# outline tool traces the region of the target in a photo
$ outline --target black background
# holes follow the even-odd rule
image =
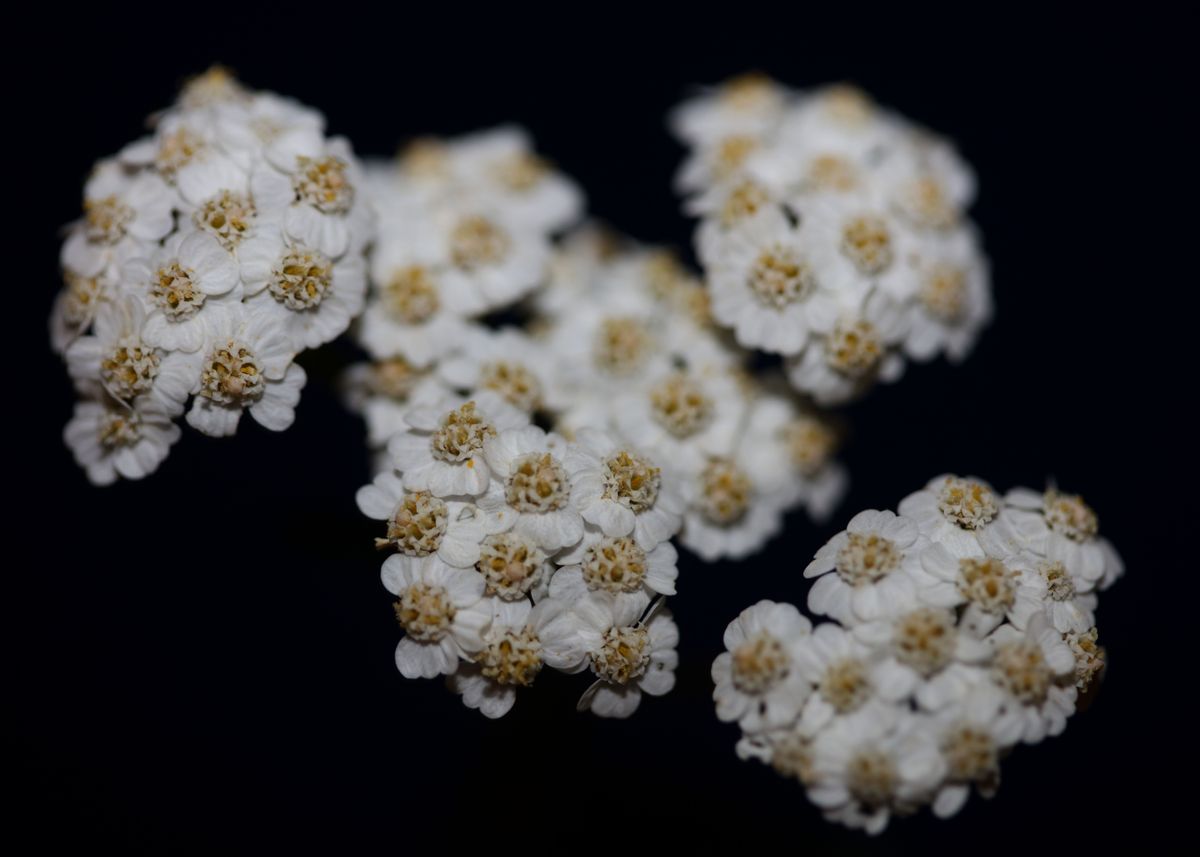
[[[210,5],[178,21],[156,14],[13,29],[9,39],[42,38],[32,58],[15,62],[8,173],[18,193],[8,247],[28,268],[5,284],[27,304],[8,320],[28,342],[7,353],[5,376],[29,387],[6,396],[10,544],[6,663],[11,773],[20,794],[8,834],[38,853],[76,842],[134,853],[400,852],[423,841],[454,850],[476,837],[560,851],[645,849],[652,841],[749,850],[774,838],[789,850],[854,852],[1099,850],[1126,833],[1166,842],[1195,744],[1175,727],[1191,688],[1194,538],[1186,519],[1195,509],[1181,405],[1192,398],[1187,311],[1197,272],[1158,273],[1156,261],[1183,262],[1195,246],[1172,238],[1159,197],[1187,198],[1163,122],[1193,103],[1167,90],[1186,65],[1160,40],[1170,24],[1044,13],[1031,21],[881,20],[864,8],[835,23],[736,8],[685,13],[722,19],[706,31],[604,11],[559,21],[512,13],[485,20],[466,8],[439,22],[409,13],[279,10],[269,15]],[[391,659],[398,632],[371,543],[376,527],[357,513],[352,495],[368,478],[361,423],[341,408],[333,383],[354,350],[341,342],[302,359],[311,374],[292,430],[272,436],[247,420],[235,440],[210,441],[190,429],[152,479],[93,489],[59,440],[74,399],[64,371],[46,345],[44,321],[57,286],[58,227],[75,216],[89,164],[139,135],[144,116],[170,102],[180,81],[216,60],[231,65],[249,85],[286,93],[318,108],[364,154],[387,154],[416,133],[458,133],[510,120],[527,125],[541,150],[585,186],[593,213],[640,239],[688,248],[691,229],[669,184],[682,152],[664,129],[664,113],[694,86],[756,67],[796,86],[848,78],[894,108],[954,138],[981,178],[975,215],[993,263],[997,318],[964,366],[924,365],[845,411],[853,431],[842,456],[853,474],[850,495],[826,527],[797,515],[763,553],[741,564],[682,561],[680,594],[671,603],[683,635],[677,689],[618,723],[573,712],[587,678],[545,673],[502,722],[487,721],[437,684],[401,680]],[[994,801],[973,799],[954,820],[902,819],[876,840],[826,824],[794,784],[733,756],[737,728],[715,720],[708,670],[729,619],[761,597],[804,603],[804,561],[859,508],[887,508],[942,471],[978,474],[1003,489],[1055,479],[1090,502],[1128,565],[1128,575],[1104,597],[1098,620],[1111,665],[1099,699],[1058,738],[1015,752]]]

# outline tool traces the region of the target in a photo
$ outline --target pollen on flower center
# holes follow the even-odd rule
[[[847,540],[838,553],[836,559],[836,567],[839,577],[851,586],[860,586],[880,581],[901,564],[902,554],[893,541],[874,533],[864,534],[856,533],[847,533]]]
[[[774,82],[767,76],[759,72],[747,72],[739,75],[724,83],[720,88],[719,96],[724,103],[738,111],[751,111],[770,106],[775,101],[776,95]]]
[[[848,84],[838,84],[828,88],[821,96],[824,109],[829,117],[849,126],[860,126],[870,120],[874,112],[874,106],[869,96],[859,88]]]
[[[210,107],[224,103],[246,100],[249,94],[229,69],[219,65],[215,65],[203,73],[193,77],[185,83],[179,98],[180,103],[189,110]]]
[[[394,606],[397,619],[408,635],[419,642],[435,642],[441,640],[448,631],[457,611],[451,602],[448,594],[443,587],[424,583],[415,583],[407,588]]]
[[[205,293],[198,289],[192,279],[190,270],[184,269],[177,261],[156,270],[151,281],[149,293],[152,301],[170,321],[181,321],[191,317],[202,307],[207,297]]]
[[[444,142],[436,138],[415,138],[400,152],[397,159],[400,170],[407,176],[429,178],[442,176],[446,173],[449,159],[447,147]]]
[[[516,407],[530,413],[539,406],[542,394],[541,385],[537,377],[522,363],[504,360],[494,360],[483,364],[480,369],[478,387],[495,391]]]
[[[906,183],[896,195],[895,206],[899,213],[914,225],[921,228],[942,230],[954,227],[958,221],[958,211],[954,204],[938,182],[930,176],[924,176]]]
[[[228,250],[233,250],[243,239],[253,224],[256,216],[256,209],[250,196],[223,190],[218,195],[208,200],[194,212],[193,219],[197,227],[212,235]]]
[[[955,621],[953,614],[948,611],[932,608],[919,608],[897,619],[893,633],[893,646],[897,660],[926,676],[936,673],[952,661],[956,648]]]
[[[986,612],[996,614],[1004,612],[1014,604],[1016,590],[1017,572],[1011,570],[999,560],[992,558],[981,559],[960,559],[959,565],[958,589],[963,596]]]
[[[569,493],[569,484],[567,474],[557,459],[549,453],[532,452],[519,457],[513,462],[512,471],[507,484],[506,495],[507,503],[521,513],[541,513],[557,510],[566,505]]]
[[[473,271],[486,266],[499,264],[508,256],[511,249],[511,238],[498,224],[482,216],[470,216],[459,221],[450,234],[450,255],[453,262],[458,268],[468,271]]]
[[[797,731],[793,731],[785,734],[776,741],[772,750],[771,765],[781,776],[794,777],[805,786],[810,785],[816,781],[812,748],[812,742]]]
[[[495,163],[493,172],[499,182],[511,191],[518,192],[526,192],[533,188],[547,175],[549,168],[545,161],[531,152],[521,151],[504,158]]]
[[[509,601],[522,599],[539,583],[542,576],[545,555],[537,546],[520,536],[510,532],[486,536],[481,546],[481,556],[475,567],[485,579],[488,593]]]
[[[399,401],[405,401],[425,373],[417,369],[402,357],[397,356],[372,363],[367,378],[367,384],[371,392]]]
[[[883,344],[874,325],[865,319],[847,320],[839,321],[825,340],[825,355],[828,365],[836,371],[852,378],[861,378],[873,371],[883,357]]]
[[[649,394],[653,416],[660,425],[677,438],[686,438],[703,430],[712,418],[714,404],[699,384],[683,373],[674,373],[650,389]]]
[[[165,136],[160,143],[156,158],[156,165],[158,169],[168,181],[172,181],[178,171],[189,164],[206,146],[203,139],[188,128],[181,128]]]
[[[1076,542],[1084,542],[1094,537],[1098,532],[1098,518],[1092,509],[1077,495],[1068,495],[1051,490],[1046,492],[1044,500],[1044,511],[1048,523],[1053,530]]]
[[[647,566],[645,552],[629,537],[610,538],[606,537],[588,548],[581,564],[583,578],[589,589],[606,591],[617,593],[638,591],[642,586]]]
[[[355,192],[346,175],[347,163],[334,155],[313,159],[297,155],[297,168],[292,177],[293,188],[299,201],[310,205],[327,214],[341,214],[347,212],[352,206]]]
[[[294,247],[274,266],[268,288],[271,296],[290,310],[299,311],[315,308],[322,302],[332,286],[333,276],[333,263],[320,252],[299,247]]]
[[[476,404],[472,401],[468,401],[457,409],[450,411],[443,419],[441,427],[432,434],[431,443],[433,454],[441,460],[453,463],[465,461],[480,453],[485,438],[496,434],[494,427],[484,419],[483,415],[476,412]]]
[[[837,434],[820,420],[810,416],[799,416],[781,429],[782,438],[787,447],[792,463],[805,476],[815,475],[831,457],[837,444]]]
[[[999,511],[995,497],[990,488],[978,482],[952,477],[948,477],[941,487],[938,502],[939,509],[950,522],[964,529],[973,530],[980,529],[990,523]]]
[[[845,158],[834,154],[823,154],[815,157],[810,162],[807,174],[808,181],[814,188],[825,191],[846,192],[854,189],[858,184],[857,171],[852,163]]]
[[[745,694],[758,695],[768,692],[787,676],[792,661],[782,642],[766,631],[760,631],[737,647],[732,653],[731,668],[731,678],[734,685]]]
[[[530,629],[526,628],[519,631],[506,630],[488,644],[475,658],[484,676],[502,685],[530,686],[542,668],[542,647],[537,635]]]
[[[231,339],[213,347],[203,365],[199,394],[219,404],[228,405],[239,405],[253,401],[261,396],[265,384],[257,357],[249,346],[236,340]]]
[[[385,539],[376,539],[377,547],[393,546],[402,553],[412,556],[427,556],[439,548],[448,526],[448,508],[445,502],[427,492],[422,491],[404,494],[387,523],[387,535]]]
[[[1077,593],[1073,580],[1062,563],[1056,562],[1043,562],[1039,564],[1038,570],[1046,584],[1047,593],[1052,600],[1061,602],[1073,599]]]
[[[846,773],[846,784],[851,793],[857,801],[867,807],[879,807],[887,805],[891,800],[898,781],[898,775],[891,757],[881,751],[873,749],[863,749],[855,753],[848,762]]]
[[[758,147],[759,143],[756,138],[746,135],[730,135],[719,142],[713,157],[713,173],[718,180],[728,178],[738,171],[752,152]]]
[[[828,666],[818,687],[822,696],[838,713],[846,714],[858,709],[870,698],[872,689],[865,665],[857,658],[846,658]]]
[[[967,300],[967,274],[961,267],[947,264],[937,264],[932,267],[925,277],[921,285],[918,297],[924,307],[931,315],[945,323],[953,323],[961,318],[966,308]]]
[[[1098,645],[1098,631],[1095,626],[1083,632],[1071,632],[1064,635],[1064,639],[1075,657],[1075,685],[1082,692],[1087,690],[1095,678],[1104,669],[1104,649]]]
[[[643,363],[651,348],[653,341],[652,335],[645,323],[635,317],[608,317],[601,322],[593,347],[593,358],[598,367],[614,375],[627,375],[637,370]]]
[[[962,783],[991,783],[996,781],[999,775],[998,762],[998,748],[989,733],[965,724],[945,735],[941,743],[941,752],[947,766],[947,778],[952,781]]]
[[[770,198],[766,190],[756,182],[746,180],[739,183],[730,190],[721,208],[721,223],[727,228],[731,227],[741,220],[747,219],[753,216],[769,204]]]
[[[603,498],[617,502],[636,513],[640,513],[652,507],[657,499],[661,480],[661,470],[645,459],[623,450],[608,458],[604,463],[603,479],[604,483]]]
[[[127,227],[134,217],[135,213],[133,209],[119,201],[114,195],[98,199],[84,199],[84,227],[86,238],[93,243],[115,244],[124,237]]]
[[[638,626],[629,626],[618,628],[614,627],[605,632],[601,647],[591,654],[591,669],[596,676],[612,684],[625,685],[643,675],[650,663],[650,656],[648,651],[649,635],[645,628]]]
[[[421,266],[410,266],[395,270],[382,288],[384,304],[392,315],[404,324],[413,325],[424,322],[436,313],[440,305],[436,284],[427,269]]]
[[[1053,674],[1046,662],[1039,646],[1029,640],[1019,640],[999,645],[996,649],[992,670],[997,682],[1024,705],[1040,705],[1045,699],[1053,680]]]
[[[873,276],[881,273],[891,265],[894,254],[892,236],[884,219],[876,215],[865,214],[850,218],[843,226],[840,248],[862,275]]]
[[[803,301],[816,289],[816,278],[812,269],[804,259],[799,256],[793,248],[775,243],[761,252],[748,274],[747,284],[762,304],[782,310],[790,304]]]
[[[717,458],[707,464],[700,476],[702,492],[700,507],[706,518],[719,526],[733,525],[742,519],[749,509],[753,486],[749,477],[730,460]]]
[[[66,295],[63,304],[64,319],[69,327],[76,328],[83,327],[91,320],[102,297],[102,289],[99,277],[82,277],[66,269],[64,276]]]
[[[99,421],[97,431],[99,441],[102,446],[109,449],[132,445],[137,442],[140,437],[140,419],[135,412],[113,408],[106,411]]]
[[[101,362],[100,375],[104,386],[118,399],[129,400],[149,390],[159,370],[160,358],[154,349],[145,346],[135,337],[125,337],[115,346]]]

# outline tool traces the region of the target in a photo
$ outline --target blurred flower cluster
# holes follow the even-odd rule
[[[421,139],[404,148],[394,162],[368,164],[366,175],[380,226],[370,261],[370,293],[355,337],[372,359],[347,373],[347,399],[365,418],[378,476],[357,496],[362,512],[385,523],[376,544],[390,552],[382,573],[405,633],[395,654],[405,677],[445,675],[467,705],[500,717],[544,666],[570,672],[590,669],[596,680],[580,704],[604,716],[628,716],[645,693],[662,694],[672,686],[677,630],[660,599],[675,592],[676,552],[672,537],[707,561],[749,556],[780,530],[787,510],[803,505],[815,518],[828,515],[845,489],[845,471],[833,460],[838,435],[825,417],[800,401],[781,378],[757,377],[746,370],[745,353],[711,324],[705,287],[669,253],[617,237],[583,219],[584,200],[576,185],[541,159],[522,130],[506,127],[449,140]]]
[[[83,216],[70,226],[60,255],[65,282],[49,320],[52,346],[62,354],[81,398],[63,436],[94,484],[144,477],[158,467],[181,432],[174,420],[185,412],[189,425],[211,436],[233,435],[244,410],[268,430],[285,430],[291,423],[306,376],[295,356],[339,336],[361,310],[366,290],[364,251],[374,230],[361,187],[359,167],[345,139],[326,139],[321,114],[273,94],[247,90],[223,69],[216,68],[188,82],[175,105],[151,118],[151,134],[96,164],[84,188]]]
[[[864,93],[844,84],[798,93],[762,76],[746,74],[683,103],[672,114],[672,128],[690,151],[676,179],[689,213],[700,218],[694,242],[710,288],[713,320],[732,331],[740,345],[783,356],[791,385],[823,404],[836,404],[858,396],[876,382],[899,379],[908,359],[923,361],[942,353],[955,362],[967,356],[991,314],[990,274],[974,227],[964,214],[975,194],[974,176],[948,142],[873,104]]]
[[[808,610],[830,620],[814,626],[795,606],[764,601],[746,609],[726,628],[725,647],[712,667],[718,717],[741,726],[738,756],[760,760],[800,782],[811,800],[830,820],[878,834],[894,814],[909,814],[928,804],[939,818],[956,814],[973,790],[989,798],[999,786],[1000,761],[1017,743],[1033,744],[1063,731],[1080,698],[1099,681],[1105,662],[1095,623],[1096,595],[1123,574],[1123,564],[1110,543],[1099,535],[1097,515],[1079,498],[1051,487],[1042,493],[1020,487],[1002,496],[981,480],[946,475],[901,501],[897,512],[864,510],[817,552],[803,574],[815,580],[808,594]]]

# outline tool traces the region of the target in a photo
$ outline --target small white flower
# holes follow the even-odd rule
[[[217,437],[235,434],[243,410],[248,410],[257,423],[272,431],[283,431],[291,425],[306,377],[304,370],[293,362],[294,350],[286,333],[277,321],[263,314],[250,312],[239,304],[214,313],[208,327],[208,340],[201,351],[200,372],[191,391],[196,396],[186,418],[189,424],[203,433]]]
[[[826,335],[813,338],[803,352],[788,359],[786,365],[789,380],[796,389],[811,396],[820,405],[840,404],[860,395],[877,381],[894,382],[904,373],[904,361],[893,349],[904,338],[906,321],[902,306],[878,290],[867,298],[860,311],[843,311]]]
[[[484,454],[484,441],[499,432],[527,425],[528,416],[514,408],[492,391],[482,391],[470,398],[447,397],[434,403],[415,404],[406,411],[407,430],[393,436],[387,445],[396,469],[401,472],[404,485],[408,490],[427,490],[439,497],[464,495],[477,497],[487,490],[491,481],[491,471]]]
[[[515,328],[505,328],[495,331],[476,326],[466,328],[457,343],[456,351],[440,361],[437,370],[440,377],[448,386],[466,391],[489,389],[499,394],[515,407],[528,413],[547,409],[556,410],[562,400],[556,400],[553,382],[553,359],[542,343]]]
[[[201,232],[193,232],[185,236],[178,233],[148,257],[132,259],[122,269],[122,286],[126,291],[136,294],[146,308],[147,316],[142,333],[148,343],[166,350],[198,351],[205,343],[207,332],[206,321],[214,308],[240,300],[238,265],[214,238]]]
[[[955,557],[943,544],[933,544],[923,553],[920,564],[923,572],[915,574],[918,596],[923,602],[942,607],[966,605],[961,624],[981,638],[1006,619],[1023,629],[1031,616],[1044,611],[1043,590],[1032,583],[1039,564],[1036,558],[1029,555],[1009,556],[1002,560],[992,556]]]
[[[93,277],[100,274],[110,265],[117,265],[147,249],[168,234],[174,226],[173,209],[176,197],[169,186],[153,172],[128,170],[115,160],[98,163],[84,190],[84,217],[72,229],[62,249],[61,262],[64,268],[82,277]]]
[[[126,146],[119,154],[121,162],[132,167],[150,167],[177,190],[185,202],[195,205],[218,194],[223,190],[244,187],[247,173],[218,145],[215,128],[210,115],[204,112],[168,112],[159,119],[153,135]]]
[[[945,238],[923,245],[916,262],[917,292],[908,309],[908,331],[903,343],[904,353],[916,360],[928,360],[941,350],[953,361],[962,361],[972,348],[981,328],[989,322],[992,314],[992,305],[988,265],[980,250],[973,232],[961,230]]]
[[[127,403],[140,396],[147,396],[158,404],[167,415],[173,417],[181,414],[196,377],[196,361],[182,352],[166,353],[143,340],[145,317],[141,301],[130,297],[118,303],[106,303],[98,310],[91,335],[77,338],[66,351],[68,370],[73,380],[99,383],[111,396]]]
[[[119,290],[116,276],[107,272],[89,277],[80,276],[68,269],[63,269],[64,285],[55,300],[50,317],[50,336],[53,350],[60,355],[64,355],[67,349],[76,339],[89,331],[96,314],[103,303],[114,300]]]
[[[533,606],[526,600],[510,602],[494,600],[488,629],[482,634],[482,647],[471,655],[471,663],[461,665],[448,679],[449,688],[461,695],[467,708],[477,709],[488,718],[495,719],[508,713],[515,701],[518,688],[531,686],[544,665],[562,669],[573,669],[585,656],[581,647],[577,619],[562,602],[547,599]]]
[[[691,145],[700,144],[741,132],[759,133],[769,128],[779,119],[788,100],[788,91],[765,75],[752,73],[736,77],[718,86],[707,89],[675,108],[670,115],[670,125],[675,134]]]
[[[678,553],[670,542],[661,543],[649,551],[643,550],[630,536],[608,537],[593,528],[588,528],[579,544],[555,559],[560,566],[549,581],[550,596],[572,604],[591,591],[609,592],[619,601],[635,600],[643,610],[655,595],[675,595]]]
[[[1004,498],[1000,519],[1006,526],[1005,533],[1017,547],[1025,547],[1045,556],[1049,562],[1061,564],[1072,577],[1106,588],[1123,573],[1123,563],[1109,542],[1098,534],[1098,517],[1080,496],[1067,494],[1050,487],[1042,494],[1023,487],[1010,491]]]
[[[932,811],[940,818],[949,818],[958,812],[966,801],[973,786],[986,799],[995,794],[1000,782],[999,759],[1016,738],[1008,733],[1011,719],[1005,717],[1004,696],[995,686],[985,684],[977,687],[961,700],[942,710],[930,721],[945,767],[944,779],[931,804]]]
[[[332,261],[353,249],[360,250],[365,240],[369,215],[366,207],[358,198],[362,182],[359,167],[347,141],[339,137],[326,141],[315,130],[288,132],[267,150],[267,161],[257,164],[251,176],[251,191],[257,204],[267,210],[284,210],[283,223],[286,234],[299,245],[319,252]]]
[[[665,473],[651,458],[621,444],[610,434],[594,429],[585,429],[576,434],[575,443],[567,454],[568,464],[572,470],[571,501],[586,521],[598,527],[609,537],[632,536],[640,550],[648,551],[677,533],[682,523],[683,500],[677,478],[669,472]]]
[[[372,483],[359,489],[356,500],[361,511],[369,517],[387,522],[386,537],[376,539],[376,547],[392,548],[407,556],[424,556],[435,553],[448,565],[466,568],[474,567],[480,559],[480,545],[487,534],[489,521],[472,504],[454,500],[444,500],[425,492],[406,491],[399,476],[393,471],[386,471],[376,476]]]
[[[552,552],[579,542],[583,534],[583,520],[579,512],[570,502],[571,479],[574,474],[567,443],[558,435],[546,433],[537,426],[525,426],[490,435],[483,440],[483,452],[493,479],[491,485],[477,502],[485,515],[491,515],[519,534],[528,537],[543,550]]]
[[[684,486],[687,501],[680,543],[709,562],[722,558],[740,559],[758,551],[782,528],[783,513],[789,502],[787,495],[764,493],[750,476],[739,455],[735,457],[720,456],[709,458]]]
[[[888,661],[886,650],[868,645],[843,628],[833,623],[823,623],[797,642],[793,656],[796,669],[815,690],[808,698],[802,712],[799,727],[806,735],[816,735],[831,723],[882,701],[890,703],[904,699],[911,689],[908,675],[898,670]]]
[[[278,231],[266,230],[243,244],[238,253],[249,310],[275,320],[286,333],[295,350],[317,347],[339,336],[362,310],[366,291],[365,265],[359,255],[348,253],[335,260],[321,251],[296,242],[288,242]]]
[[[887,511],[866,510],[854,516],[845,530],[835,536],[820,549],[804,571],[805,578],[819,577],[809,591],[808,606],[815,613],[829,616],[846,625],[889,618],[916,606],[916,590],[914,574],[920,570],[921,555],[927,545],[914,521]]]
[[[658,697],[667,693],[674,687],[679,631],[668,610],[651,608],[648,617],[643,617],[634,602],[615,599],[610,593],[592,592],[572,607],[583,628],[581,632],[588,655],[588,664],[597,680],[582,697],[578,706],[580,710],[590,710],[602,717],[624,718],[632,715],[639,705],[643,693]]]
[[[947,474],[933,478],[925,488],[903,499],[897,508],[900,514],[915,521],[923,534],[932,542],[943,545],[950,554],[958,558],[981,557],[988,553],[1002,557],[1011,552],[1004,544],[1004,526],[996,523],[1003,504],[1000,496],[985,482],[974,477],[960,477]]]
[[[810,332],[829,334],[840,313],[839,297],[851,292],[856,286],[846,272],[819,266],[807,230],[792,226],[781,213],[750,219],[741,227],[730,231],[708,269],[713,318],[719,323],[733,329],[739,345],[785,355],[798,354],[809,341]]]
[[[534,540],[526,535],[508,530],[490,533],[483,538],[475,568],[485,580],[486,594],[505,601],[518,601],[531,598],[538,603],[548,595],[555,570],[546,553]],[[486,522],[488,526],[507,525],[503,516],[490,516]]]
[[[386,589],[398,597],[395,607],[397,619],[406,633],[397,646],[395,656],[397,667],[405,678],[427,678],[455,673],[459,662],[484,647],[483,635],[491,619],[491,602],[483,598],[483,579],[471,570],[452,568],[435,555],[416,557],[395,555],[384,561],[381,578]]]
[[[727,650],[718,656],[712,666],[717,716],[724,721],[737,721],[744,732],[753,733],[788,726],[795,722],[812,689],[810,682],[794,665],[795,643],[810,634],[811,624],[794,606],[764,600],[744,610],[725,630],[724,643]]]
[[[90,481],[96,485],[109,485],[118,478],[139,479],[152,473],[168,455],[169,449],[179,438],[180,430],[160,403],[149,396],[140,396],[127,403],[116,400],[97,386],[91,388],[91,394],[77,402],[73,416],[64,429],[63,437],[79,466],[84,468]]]
[[[928,799],[941,781],[945,768],[939,749],[919,717],[899,708],[878,706],[853,716],[840,718],[815,737],[812,748],[812,783],[806,793],[828,819],[875,835],[885,829],[892,812],[907,813]]]
[[[992,682],[1004,693],[1010,709],[1008,715],[1015,721],[1009,728],[1023,743],[1037,743],[1045,737],[1058,735],[1065,729],[1067,718],[1074,713],[1076,696],[1076,659],[1069,645],[1041,616],[1034,618],[1023,632],[1008,624],[999,626],[988,639],[994,649],[990,672]]]

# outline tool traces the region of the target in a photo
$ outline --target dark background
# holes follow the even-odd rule
[[[186,21],[155,15],[24,25],[8,35],[40,46],[8,75],[16,101],[8,130],[19,222],[7,245],[28,267],[5,285],[26,304],[10,320],[29,344],[8,355],[6,376],[30,387],[6,396],[10,547],[6,620],[6,756],[19,796],[8,832],[33,853],[79,843],[132,853],[400,852],[425,840],[455,850],[477,836],[564,853],[596,846],[619,851],[690,840],[746,851],[782,836],[784,849],[849,852],[1099,850],[1126,833],[1160,841],[1174,822],[1196,742],[1175,727],[1191,687],[1194,538],[1186,519],[1195,507],[1183,404],[1193,398],[1187,304],[1197,272],[1155,270],[1185,261],[1195,244],[1172,238],[1160,196],[1188,202],[1165,122],[1189,112],[1194,101],[1168,91],[1186,65],[1161,39],[1172,24],[1046,12],[1032,20],[882,20],[865,8],[829,24],[794,12],[688,11],[722,20],[706,32],[605,11],[558,23],[513,12],[488,21],[464,7],[454,20],[432,21],[403,10],[356,14],[193,6]],[[542,151],[585,187],[593,213],[642,240],[688,248],[691,229],[669,184],[682,152],[664,129],[664,113],[694,86],[755,67],[797,86],[851,79],[885,103],[955,139],[981,179],[975,215],[993,263],[997,318],[964,366],[924,365],[845,411],[854,431],[843,454],[853,487],[829,526],[815,527],[799,514],[765,552],[744,563],[681,562],[681,594],[670,601],[683,634],[677,689],[617,723],[573,712],[587,678],[545,673],[502,722],[488,722],[434,682],[405,682],[393,668],[397,630],[371,542],[376,527],[356,512],[353,491],[368,480],[361,423],[341,409],[333,382],[354,351],[341,343],[302,359],[311,374],[293,429],[271,436],[247,419],[235,440],[211,441],[190,430],[149,480],[93,489],[59,440],[74,399],[65,372],[47,348],[44,321],[57,286],[58,227],[76,216],[89,165],[139,135],[145,115],[169,103],[180,81],[216,60],[231,65],[250,86],[287,93],[326,112],[330,132],[348,135],[360,154],[387,154],[412,134],[458,133],[510,120],[526,125]],[[1128,565],[1128,576],[1104,596],[1098,620],[1111,667],[1097,702],[1056,739],[1018,750],[1006,763],[1000,795],[942,823],[923,812],[874,840],[824,823],[796,785],[733,756],[737,728],[715,720],[708,671],[727,621],[759,598],[805,601],[804,561],[859,508],[887,508],[942,471],[978,474],[1003,489],[1055,479],[1090,502]],[[225,30],[197,25],[207,13],[228,21]]]

